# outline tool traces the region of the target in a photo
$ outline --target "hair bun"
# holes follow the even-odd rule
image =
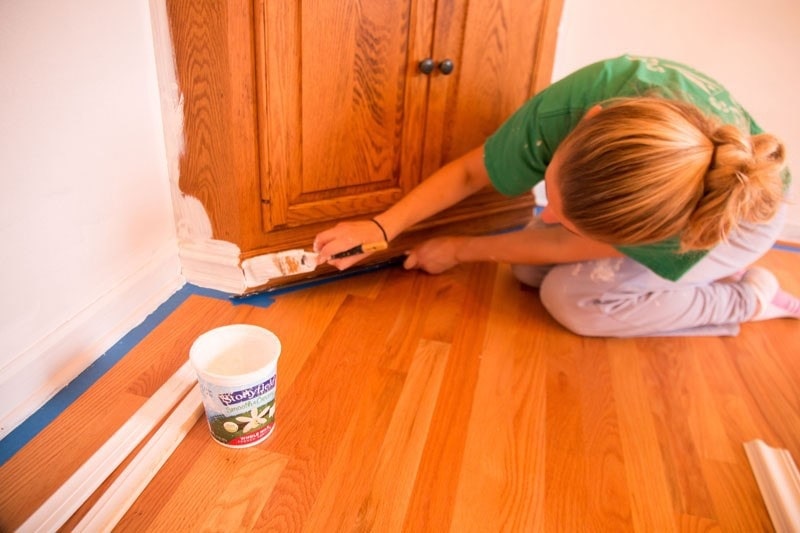
[[[781,176],[785,160],[785,147],[776,136],[764,133],[750,136],[731,125],[721,125],[710,136],[714,146],[710,167],[705,177],[703,194],[682,237],[682,244],[685,249],[707,248],[726,238],[741,222],[760,223],[768,221],[776,214],[783,196],[783,184]]]
[[[778,175],[784,166],[785,158],[785,151],[784,146],[777,137],[765,133],[749,136],[734,126],[727,124],[721,126],[712,134],[711,139],[714,144],[714,150],[707,180],[722,179],[735,180],[744,183],[755,179],[755,186],[764,186],[771,182],[780,181]]]
[[[724,171],[716,174],[726,177],[732,177],[737,173],[745,173],[754,166],[753,149],[750,139],[740,130],[734,126],[728,124],[718,127],[711,137],[714,146],[714,150],[711,163],[711,170],[718,169]]]
[[[565,155],[560,162],[558,180],[563,214],[584,236],[614,245],[635,245],[660,242],[680,235],[680,251],[707,250],[722,242],[743,222],[765,222],[776,214],[783,197],[783,145],[772,135],[762,134],[753,136],[730,125],[723,125],[690,103],[659,98],[639,97],[607,101],[599,112],[579,123],[557,148]]]
[[[785,148],[778,138],[769,134],[760,134],[752,137],[752,141],[754,157],[757,162],[762,161],[766,164],[778,164],[782,169],[785,162]]]

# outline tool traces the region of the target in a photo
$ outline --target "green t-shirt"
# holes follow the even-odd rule
[[[579,70],[548,87],[533,97],[503,124],[485,143],[484,162],[494,187],[505,195],[517,195],[527,192],[544,178],[545,170],[558,146],[592,106],[616,97],[657,96],[687,101],[694,104],[705,113],[754,134],[763,132],[752,118],[719,83],[687,66],[662,59],[626,55],[592,64]],[[676,237],[663,242],[638,246],[617,246],[618,250],[666,279],[677,280],[709,252],[678,253],[680,239]],[[785,177],[788,184],[788,170]]]

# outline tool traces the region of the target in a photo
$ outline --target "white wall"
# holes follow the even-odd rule
[[[793,170],[795,198],[800,187],[800,107],[797,103],[800,84],[800,6],[796,0],[630,0],[565,0],[557,47],[553,80],[560,79],[575,69],[598,60],[627,53],[664,57],[688,64],[712,76],[728,88],[764,129],[781,137],[787,146],[790,164]],[[785,237],[800,243],[800,206],[793,204]]]
[[[0,254],[0,438],[169,297],[182,283],[170,196],[148,2],[138,0],[75,0],[68,2],[29,0],[0,2]]]

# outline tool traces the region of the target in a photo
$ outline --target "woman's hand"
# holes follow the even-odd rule
[[[371,220],[360,220],[362,221],[342,222],[333,227],[318,234],[315,238],[313,246],[315,252],[319,253],[318,264],[326,262],[339,270],[343,270],[357,263],[372,254],[370,253],[360,254],[340,259],[332,260],[328,259],[333,255],[363,244],[384,241],[383,233],[377,224]]]
[[[426,241],[419,245],[409,252],[404,264],[404,268],[409,269],[420,269],[431,274],[437,274],[445,271],[455,266],[460,262],[457,257],[459,250],[465,241],[465,237],[440,237]]]

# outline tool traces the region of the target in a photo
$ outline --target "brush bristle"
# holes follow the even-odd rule
[[[296,249],[254,257],[244,260],[241,265],[245,276],[246,287],[254,287],[266,284],[272,279],[285,276],[289,276],[313,271],[316,267],[316,258],[317,254],[300,249]]]
[[[275,255],[274,262],[284,275],[290,275],[298,273],[302,265],[302,257],[300,262],[295,256],[287,256]]]

